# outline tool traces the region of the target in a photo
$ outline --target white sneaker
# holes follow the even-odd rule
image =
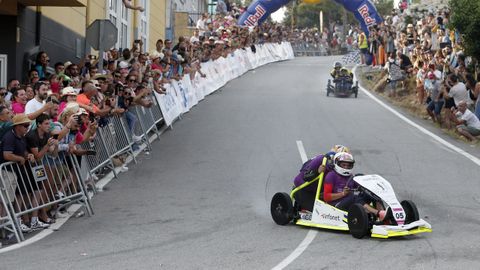
[[[33,223],[30,224],[30,228],[33,230],[44,229],[49,227],[51,225],[41,222],[43,221],[38,220],[37,222]]]
[[[122,172],[126,172],[130,169],[126,166],[124,165],[120,167],[120,171]]]
[[[136,142],[134,143],[139,142],[143,139],[142,138],[141,136],[132,135],[132,138],[133,142]]]
[[[23,234],[24,233],[29,233],[33,230],[31,228],[22,222],[20,224],[20,228]]]

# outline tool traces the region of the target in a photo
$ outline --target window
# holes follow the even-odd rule
[[[126,8],[123,4],[122,0],[108,0],[108,17],[111,21],[117,28],[118,32],[118,35],[116,47],[119,48],[126,48],[130,47],[129,41],[130,39],[130,30],[129,25],[131,25],[131,19],[130,10]]]
[[[141,6],[145,9],[145,11],[140,13],[140,20],[138,28],[138,34],[137,39],[141,39],[143,43],[143,46],[142,51],[145,52],[149,49],[148,46],[149,29],[148,24],[149,4],[149,0],[141,0],[140,2]]]
[[[0,54],[0,87],[6,87],[7,81],[7,55],[4,54]]]

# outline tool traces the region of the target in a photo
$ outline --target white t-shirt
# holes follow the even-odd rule
[[[44,102],[40,102],[35,99],[37,98],[34,98],[27,102],[25,109],[25,114],[30,114],[41,109],[44,105]]]
[[[480,121],[475,114],[474,114],[469,110],[467,109],[463,115],[462,114],[461,119],[466,121],[466,126],[475,128],[480,130]]]
[[[458,105],[460,101],[464,100],[464,101],[468,102],[469,101],[468,92],[464,83],[460,82],[450,88],[448,95],[454,99],[455,105]]]

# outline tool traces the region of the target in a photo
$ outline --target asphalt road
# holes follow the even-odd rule
[[[392,240],[355,239],[347,233],[320,230],[308,249],[285,269],[477,269],[480,264],[480,212],[480,178],[478,165],[441,145],[399,119],[362,93],[357,99],[326,97],[325,87],[333,57],[301,58],[260,68],[233,81],[198,105],[155,143],[150,156],[141,157],[141,163],[108,185],[108,190],[96,196],[93,200],[96,216],[70,219],[59,231],[32,245],[0,255],[0,269],[271,269],[289,255],[307,235],[308,229],[294,226],[278,226],[272,221],[269,211],[270,198],[276,192],[289,190],[301,163],[296,141],[301,139],[309,156],[327,151],[333,144],[345,144],[351,148],[356,159],[355,172],[380,174],[392,183],[399,199],[410,199],[417,203],[421,216],[433,225],[433,233]],[[480,150],[446,138],[450,142],[479,157]],[[436,132],[426,121],[414,120]]]

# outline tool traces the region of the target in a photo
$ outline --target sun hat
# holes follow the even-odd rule
[[[21,113],[23,114],[17,114],[13,117],[12,122],[13,122],[13,126],[24,124],[30,124],[31,122],[31,120],[26,116],[28,115]]]

